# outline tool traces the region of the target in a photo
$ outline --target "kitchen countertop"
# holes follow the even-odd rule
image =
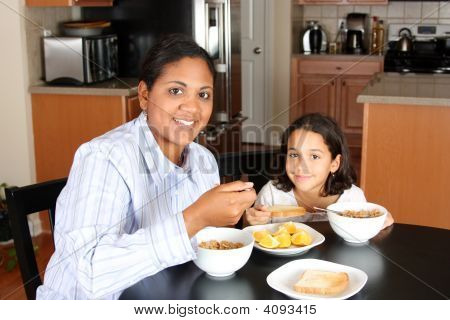
[[[419,74],[379,73],[371,80],[368,85],[358,97],[356,101],[360,103],[383,104],[421,105],[426,106],[450,106],[450,75],[440,74]]]
[[[138,78],[115,78],[107,81],[86,85],[77,86],[73,85],[53,85],[45,83],[42,83],[34,85],[29,88],[29,92],[33,94],[56,94],[79,95],[89,95],[112,96],[132,96],[137,95]]]
[[[351,61],[360,60],[363,61],[382,61],[384,60],[384,56],[374,55],[363,55],[343,54],[293,54],[292,57],[297,58],[305,59],[320,60],[328,60]]]

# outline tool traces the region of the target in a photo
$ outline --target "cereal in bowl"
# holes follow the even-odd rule
[[[232,242],[224,240],[220,241],[220,242],[216,240],[211,240],[209,241],[202,241],[199,245],[200,248],[216,250],[224,250],[235,249],[243,247],[243,243],[237,242]]]

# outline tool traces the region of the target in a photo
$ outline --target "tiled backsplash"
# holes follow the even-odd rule
[[[317,20],[321,25],[331,40],[334,41],[338,28],[338,19],[345,18],[347,14],[353,12],[366,13],[371,16],[377,16],[384,21],[386,28],[389,23],[435,23],[450,24],[450,1],[414,2],[410,2],[391,2],[387,5],[381,6],[357,6],[315,5],[308,5],[302,6],[302,14],[298,14],[298,10],[293,10],[293,26],[293,52],[299,52],[299,39],[307,20]]]
[[[79,19],[79,13],[77,8],[67,7],[26,7],[24,21],[26,33],[29,74],[29,78],[30,84],[34,84],[40,81],[43,75],[43,54],[42,43],[43,29],[50,30],[52,34],[57,35],[59,30],[59,22],[66,21],[75,19]]]

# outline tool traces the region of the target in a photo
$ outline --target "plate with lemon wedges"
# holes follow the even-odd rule
[[[295,255],[307,252],[310,249],[324,242],[325,238],[323,235],[307,225],[302,223],[290,222],[283,223],[279,223],[249,226],[243,229],[251,234],[255,240],[254,244],[255,248],[270,254],[284,256],[291,255]]]

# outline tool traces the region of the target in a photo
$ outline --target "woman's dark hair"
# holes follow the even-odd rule
[[[186,57],[195,58],[200,58],[206,62],[214,80],[215,78],[215,70],[213,62],[209,54],[190,37],[182,34],[171,34],[165,36],[155,43],[147,53],[143,62],[139,79],[139,81],[144,81],[150,91],[154,83],[162,73],[166,65],[180,60]]]
[[[282,167],[282,173],[277,177],[273,183],[277,188],[286,192],[290,191],[294,186],[287,174],[285,167],[287,159],[287,155],[288,139],[294,131],[301,129],[317,133],[322,136],[326,145],[331,153],[332,159],[335,159],[337,155],[341,154],[340,165],[334,175],[329,174],[320,195],[324,196],[342,194],[344,190],[349,189],[354,181],[356,181],[356,174],[350,163],[350,156],[348,146],[344,135],[338,125],[332,118],[316,113],[304,115],[293,122],[285,131],[282,136],[281,153],[283,166]]]

